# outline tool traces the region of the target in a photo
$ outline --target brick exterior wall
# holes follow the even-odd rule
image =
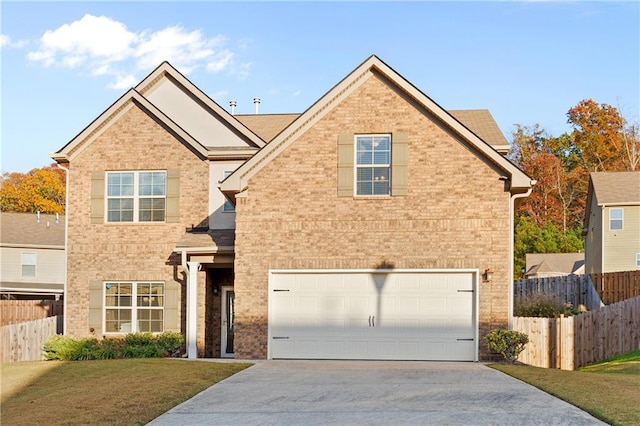
[[[184,286],[184,276],[178,259],[169,261],[173,249],[185,232],[185,228],[195,225],[207,225],[208,211],[208,165],[198,157],[137,106],[128,104],[113,122],[104,127],[103,131],[71,161],[69,179],[68,280],[65,317],[68,335],[79,337],[88,335],[89,291],[88,283],[93,280],[141,280],[179,281]],[[180,223],[92,224],[90,218],[91,176],[93,171],[144,170],[163,170],[180,169]],[[205,296],[205,272],[199,272],[198,346],[200,353],[204,352]],[[182,331],[184,331],[184,315],[182,315]],[[183,301],[180,308],[183,312],[185,306]],[[186,298],[182,290],[181,299]]]
[[[493,281],[479,284],[479,326],[481,337],[494,327],[506,327],[508,319],[508,285],[509,194],[500,180],[500,171],[478,157],[471,148],[437,123],[381,78],[373,76],[250,179],[247,198],[239,198],[236,210],[236,250],[235,273],[236,310],[236,358],[265,358],[267,354],[267,323],[268,269],[339,269],[372,268],[387,263],[397,269],[462,268],[495,269]],[[409,141],[408,196],[381,199],[337,197],[337,135],[352,133],[407,133]],[[488,358],[486,347],[481,341],[480,358]]]

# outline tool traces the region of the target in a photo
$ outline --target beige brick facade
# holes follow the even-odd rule
[[[124,109],[120,117],[104,126],[104,130],[90,143],[86,143],[70,164],[69,185],[68,274],[66,322],[68,334],[72,336],[86,336],[90,333],[88,320],[89,310],[89,282],[95,280],[177,281],[184,291],[184,278],[181,266],[170,258],[177,241],[184,235],[185,228],[200,225],[207,226],[208,210],[208,165],[168,132],[148,114],[130,102]],[[178,223],[154,223],[92,224],[90,218],[91,176],[93,171],[163,170],[176,169],[180,171],[180,219]],[[200,272],[199,277],[199,351],[204,349],[204,328],[205,272]]]
[[[236,358],[263,358],[267,357],[268,273],[269,269],[344,269],[375,268],[383,264],[399,269],[461,268],[494,269],[493,281],[479,285],[479,324],[481,336],[494,326],[506,327],[508,322],[509,204],[510,195],[500,180],[501,172],[484,160],[474,149],[411,102],[383,79],[376,76],[368,80],[250,179],[247,197],[238,199],[236,211],[236,248],[235,277],[236,307]],[[409,139],[408,195],[401,197],[366,198],[338,197],[336,175],[338,135],[346,133],[386,133],[405,132]],[[486,348],[480,344],[480,357],[486,357]]]

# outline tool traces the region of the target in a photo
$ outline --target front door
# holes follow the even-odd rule
[[[222,307],[221,311],[222,315],[222,330],[221,335],[222,339],[221,344],[221,357],[234,357],[234,294],[233,287],[222,287]]]

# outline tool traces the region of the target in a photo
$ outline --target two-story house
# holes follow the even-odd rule
[[[640,171],[629,171],[627,172],[596,172],[590,174],[585,215],[585,225],[582,232],[585,237],[585,266],[587,274],[640,270]]]
[[[481,339],[492,327],[509,327],[512,305],[512,252],[514,203],[529,194],[534,182],[503,156],[509,146],[487,110],[446,111],[381,60],[372,55],[301,114],[231,115],[166,62],[124,95],[52,157],[63,166],[69,165],[69,224],[67,333],[104,336],[139,331],[180,331],[186,335],[188,357],[459,360],[473,361],[488,355]]]

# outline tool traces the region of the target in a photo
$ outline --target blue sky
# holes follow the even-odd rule
[[[509,140],[516,123],[527,125],[538,123],[554,136],[570,130],[566,122],[566,111],[585,98],[619,107],[626,118],[638,122],[640,99],[640,2],[562,2],[540,1],[510,2],[259,2],[0,2],[1,93],[1,171],[25,171],[50,164],[49,153],[58,150],[125,92],[166,58],[225,109],[233,99],[238,102],[236,113],[253,113],[252,97],[261,97],[260,113],[302,112],[370,55],[375,54],[446,109],[488,108]]]

